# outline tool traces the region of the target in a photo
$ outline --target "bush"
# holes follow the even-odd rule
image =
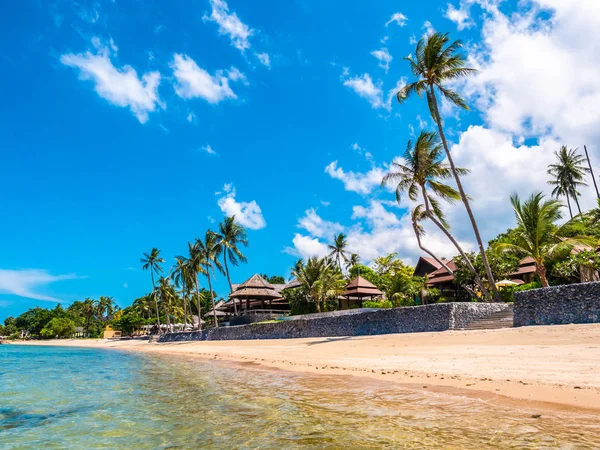
[[[363,304],[363,308],[393,308],[393,304],[388,300],[382,300],[380,301],[364,301]]]
[[[499,289],[499,294],[502,300],[509,303],[514,302],[514,293],[528,290],[541,288],[542,286],[540,282],[535,281],[535,282],[528,283],[520,285],[503,287]]]
[[[75,332],[75,323],[71,320],[67,318],[60,318],[56,317],[51,320],[46,325],[41,331],[40,334],[42,337],[47,339],[57,337],[61,338],[68,337],[72,336]]]

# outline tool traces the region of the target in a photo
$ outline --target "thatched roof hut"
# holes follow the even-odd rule
[[[376,287],[376,286],[359,275],[346,286],[343,296],[346,300],[346,304],[342,304],[340,300],[340,309],[349,307],[349,300],[360,301],[360,307],[362,307],[362,302],[365,297],[372,298],[370,299],[381,297],[383,296],[383,292]]]
[[[228,311],[233,310],[234,301],[240,310],[245,299],[245,305],[244,310],[248,311],[252,309],[265,309],[265,302],[268,302],[269,309],[276,304],[282,307],[283,299],[280,289],[264,280],[260,275],[255,274],[243,283],[234,287],[234,291],[229,296],[229,301],[220,308],[222,310],[227,309]]]

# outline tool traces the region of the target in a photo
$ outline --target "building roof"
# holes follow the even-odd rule
[[[354,296],[352,297],[382,296],[383,292],[379,290],[376,286],[365,279],[359,275],[354,279],[345,287],[345,291],[343,295],[347,297]]]
[[[414,276],[423,276],[429,274],[443,266],[434,258],[430,257],[420,257],[415,267],[414,272]]]
[[[229,296],[230,299],[237,298],[262,299],[267,298],[281,298],[280,292],[276,291],[274,286],[269,283],[259,275],[255,274],[243,283],[237,286],[233,292]]]

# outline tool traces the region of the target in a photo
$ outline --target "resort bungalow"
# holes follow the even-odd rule
[[[349,309],[352,307],[362,308],[364,298],[371,300],[378,299],[383,297],[383,292],[381,291],[374,285],[359,275],[348,284],[345,288],[344,294],[338,299],[340,310],[345,309]]]

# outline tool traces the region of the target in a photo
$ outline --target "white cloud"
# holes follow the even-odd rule
[[[357,143],[353,143],[351,147],[354,150],[359,154],[365,157],[366,160],[372,162],[374,159],[371,153],[366,150],[366,149],[362,147]]]
[[[370,200],[366,206],[357,205],[353,209],[352,219],[356,222],[346,228],[336,223],[336,232],[343,232],[347,235],[348,247],[349,252],[358,253],[364,262],[368,263],[378,256],[385,255],[392,252],[398,252],[399,256],[407,262],[414,264],[422,253],[418,247],[412,228],[409,217],[406,213],[400,218],[390,211],[384,205],[389,202]],[[292,240],[293,246],[284,249],[288,253],[305,258],[312,256],[325,256],[330,252],[327,245],[331,238],[325,235],[320,227],[316,227],[316,233],[307,228],[308,235],[296,233]],[[439,231],[426,226],[428,232],[424,239],[427,246],[439,256],[450,257],[456,254],[455,249]],[[332,224],[317,215],[313,210],[312,222],[319,223]],[[467,242],[460,242],[468,251],[473,247]]]
[[[205,152],[209,155],[217,155],[217,152],[208,144],[201,147],[201,150]]]
[[[395,12],[391,17],[386,23],[386,27],[395,22],[398,26],[402,27],[406,25],[407,17],[403,14],[399,12]]]
[[[423,36],[421,37],[425,38],[435,33],[435,29],[431,23],[432,22],[426,21],[425,21],[422,27],[425,30]]]
[[[241,21],[235,12],[230,13],[227,3],[223,0],[209,0],[212,8],[210,17],[204,14],[203,21],[212,21],[218,24],[219,28],[218,30],[220,34],[229,36],[233,46],[243,52],[250,47],[249,38],[253,33],[252,29]]]
[[[174,54],[174,58],[170,65],[173,70],[176,81],[174,85],[175,90],[178,96],[185,99],[195,98],[200,97],[212,104],[217,104],[226,99],[237,99],[237,95],[234,93],[229,84],[230,81],[246,81],[245,75],[233,66],[225,75],[223,71],[217,71],[214,76],[210,75],[207,71],[197,65],[195,61],[186,55],[178,54]]]
[[[303,229],[310,233],[314,237],[332,239],[334,235],[343,231],[344,227],[338,223],[323,220],[317,213],[315,209],[310,209],[305,211],[305,215],[298,221],[298,227]]]
[[[266,223],[259,205],[253,200],[249,202],[238,202],[236,199],[236,193],[235,189],[231,183],[227,183],[223,187],[224,194],[217,201],[219,207],[226,216],[231,216],[235,215],[236,221],[245,227],[254,230],[263,229],[266,225]]]
[[[386,47],[373,51],[372,50],[371,55],[378,59],[379,62],[378,67],[383,68],[387,74],[390,64],[393,58]]]
[[[361,97],[369,101],[369,102],[373,108],[382,108],[387,109],[386,104],[383,98],[382,82],[380,81],[374,83],[371,77],[368,73],[366,73],[360,76],[351,77],[343,80],[343,84],[351,89]]]
[[[270,57],[268,53],[257,53],[256,55],[260,62],[265,66],[269,68],[271,67]]]
[[[349,171],[344,171],[342,167],[338,167],[338,161],[333,161],[325,167],[325,172],[333,178],[341,181],[344,185],[345,190],[355,192],[364,195],[370,194],[375,188],[380,186],[382,179],[387,172],[384,168],[372,167],[368,172],[364,173]]]
[[[470,28],[474,25],[469,13],[469,9],[472,3],[472,0],[462,0],[458,9],[451,4],[449,4],[445,14],[445,17],[452,21],[456,24],[459,31]]]
[[[82,54],[64,53],[60,59],[62,64],[79,69],[80,79],[91,80],[95,83],[95,90],[99,96],[115,105],[129,108],[142,124],[148,120],[148,114],[156,110],[157,106],[164,107],[159,98],[158,89],[161,77],[159,73],[155,71],[146,73],[140,79],[135,70],[130,66],[126,65],[119,69],[112,64],[109,48],[101,46],[99,38],[94,38],[93,43],[99,49],[95,55],[89,51]]]
[[[14,270],[4,269],[0,269],[0,293],[9,294],[32,299],[47,301],[59,302],[61,300],[38,291],[40,289],[54,282],[78,278],[73,274],[61,275],[51,275],[47,270],[33,269]]]
[[[189,112],[186,118],[187,122],[194,123],[197,119],[196,115],[192,112]]]

